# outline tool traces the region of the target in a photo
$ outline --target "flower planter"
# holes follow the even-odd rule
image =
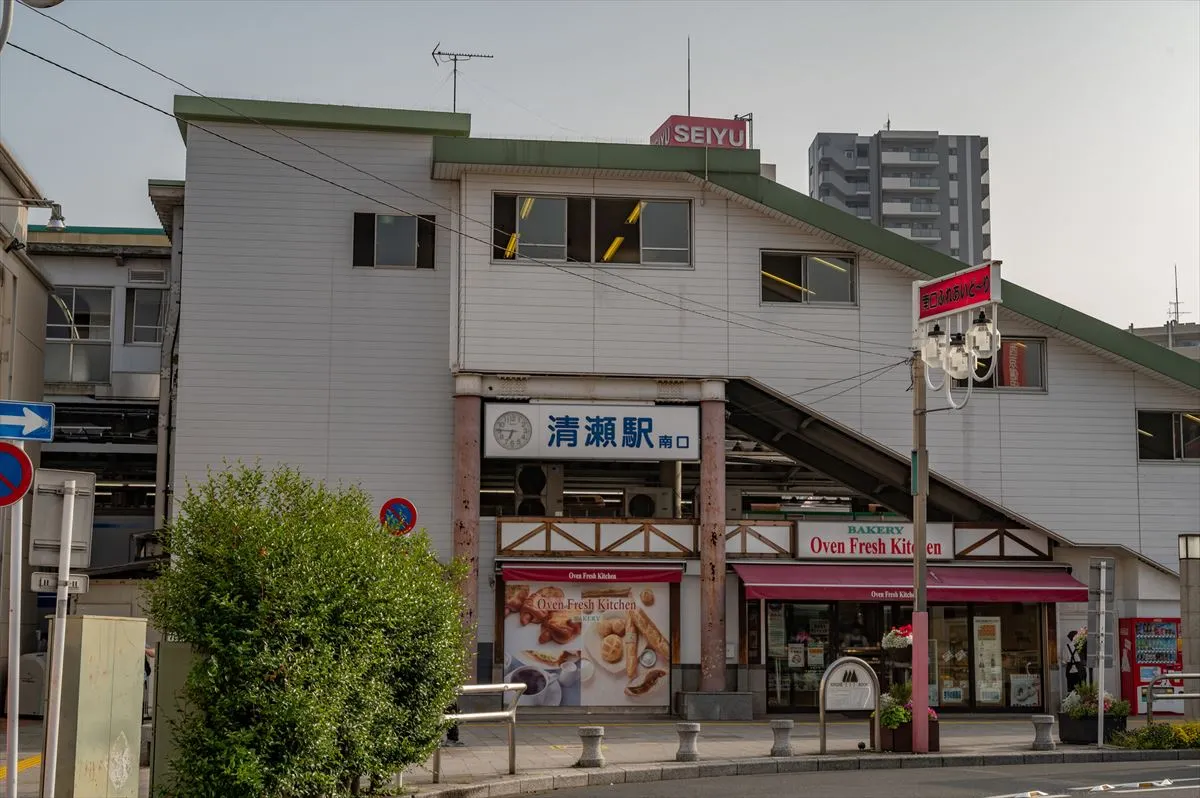
[[[885,657],[893,662],[900,663],[912,663],[912,647],[905,647],[904,648],[888,649],[884,649]]]
[[[1067,714],[1058,713],[1059,735],[1062,744],[1097,744],[1097,717],[1093,716],[1074,719]],[[1126,731],[1127,716],[1116,716],[1106,715],[1104,721],[1104,742],[1110,742],[1115,732],[1122,732]]]
[[[900,724],[895,730],[884,727],[880,727],[880,750],[901,753],[913,753],[913,735],[912,722]],[[931,718],[929,722],[929,753],[935,753],[940,752],[940,737],[939,722]],[[874,725],[872,722],[871,733],[871,746],[875,748]]]

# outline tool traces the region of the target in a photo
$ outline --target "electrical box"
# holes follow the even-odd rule
[[[143,692],[145,669],[146,619],[136,618],[77,615],[66,618],[61,714],[55,798],[138,798]],[[55,622],[51,620],[51,640]]]
[[[46,709],[48,670],[47,653],[31,653],[20,656],[19,683],[19,713],[21,717],[44,717]]]

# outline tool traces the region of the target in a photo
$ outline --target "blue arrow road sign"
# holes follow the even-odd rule
[[[53,440],[55,404],[14,401],[0,401],[0,439],[38,441],[47,442]]]

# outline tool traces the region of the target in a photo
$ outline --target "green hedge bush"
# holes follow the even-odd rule
[[[186,682],[183,717],[177,726],[173,782],[165,794],[189,798],[324,798],[347,795],[365,774],[377,788],[395,772],[425,760],[442,738],[443,716],[464,676],[463,603],[458,589],[464,568],[440,564],[424,533],[398,538],[383,531],[368,496],[358,488],[334,489],[310,481],[286,466],[271,471],[239,465],[190,490],[164,540],[172,560],[148,589],[150,618],[167,636],[190,643],[199,656]]]

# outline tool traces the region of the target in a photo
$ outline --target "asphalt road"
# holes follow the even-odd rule
[[[1014,798],[1027,795],[1038,798],[1082,798],[1090,788],[1110,784],[1112,788],[1097,794],[1152,798],[1200,798],[1200,763],[1151,762],[1037,765],[990,767],[810,772],[774,775],[713,778],[562,790],[540,795],[557,798],[760,798],[767,796],[802,796],[806,798],[983,798]],[[1161,782],[1157,785],[1137,786],[1137,782]],[[1172,785],[1161,784],[1164,779],[1172,780]]]

